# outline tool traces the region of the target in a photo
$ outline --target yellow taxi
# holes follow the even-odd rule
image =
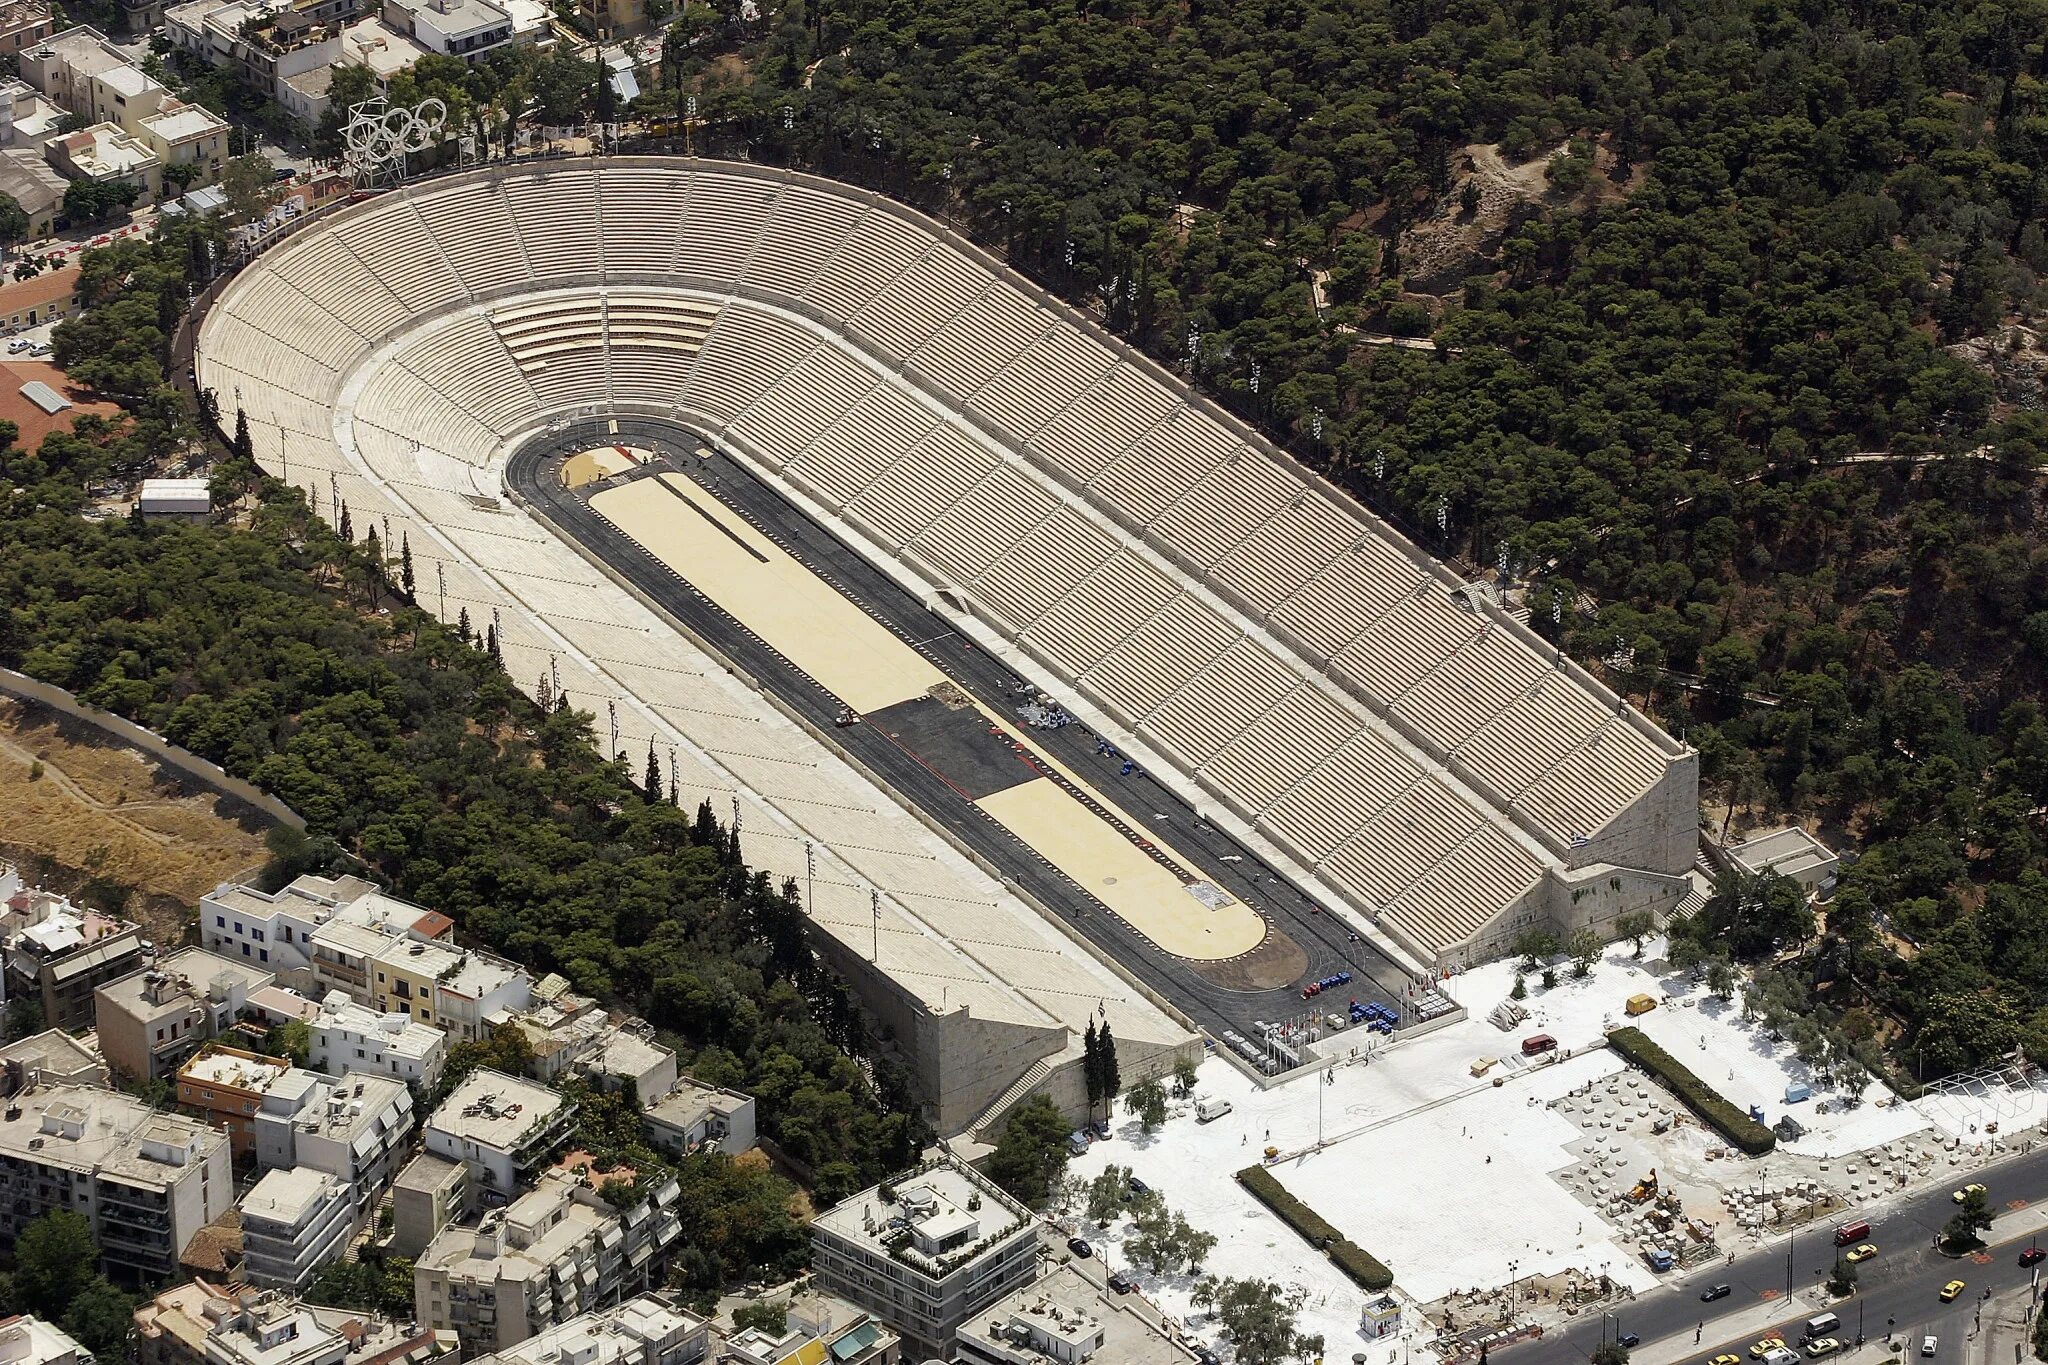
[[[1862,1243],[1844,1254],[1844,1260],[1853,1264],[1872,1258],[1877,1254],[1877,1247],[1870,1243]]]
[[[1940,1291],[1938,1297],[1941,1302],[1946,1303],[1952,1302],[1959,1297],[1966,1287],[1965,1282],[1959,1279],[1947,1282]]]
[[[1782,1348],[1784,1344],[1783,1336],[1773,1335],[1767,1335],[1749,1348],[1749,1356],[1754,1359],[1760,1359],[1771,1350]]]
[[[1733,1354],[1722,1354],[1712,1358],[1708,1365],[1741,1365],[1741,1357]]]
[[[1971,1195],[1976,1194],[1980,1195],[1986,1193],[1986,1186],[1978,1182],[1972,1182],[1953,1192],[1952,1201],[1959,1205],[1965,1203]]]

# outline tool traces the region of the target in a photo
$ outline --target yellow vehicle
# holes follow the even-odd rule
[[[1844,1260],[1852,1264],[1861,1262],[1875,1256],[1878,1249],[1873,1243],[1863,1243],[1844,1254]]]
[[[1715,1355],[1708,1365],[1741,1365],[1741,1357],[1731,1354]]]
[[[1953,1280],[1946,1283],[1938,1295],[1940,1301],[1944,1303],[1952,1302],[1959,1297],[1966,1287],[1965,1281],[1959,1280]]]
[[[1972,1182],[1957,1190],[1952,1195],[1952,1201],[1957,1204],[1964,1204],[1971,1194],[1986,1194],[1986,1187],[1983,1183]]]
[[[1625,1011],[1630,1016],[1640,1016],[1656,1008],[1657,1001],[1648,994],[1636,994],[1628,999],[1625,1005]]]
[[[1749,1355],[1754,1359],[1760,1359],[1771,1350],[1783,1348],[1784,1344],[1783,1337],[1776,1335],[1767,1335],[1749,1348]]]

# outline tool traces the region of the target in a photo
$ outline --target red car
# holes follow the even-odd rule
[[[2048,1258],[2048,1249],[2044,1249],[2035,1244],[2022,1251],[2018,1263],[2022,1267],[2031,1267]]]

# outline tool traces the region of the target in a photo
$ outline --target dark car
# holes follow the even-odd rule
[[[1144,1195],[1150,1193],[1150,1188],[1148,1184],[1137,1176],[1133,1175],[1128,1178],[1128,1188],[1131,1193],[1137,1195]]]
[[[1135,1290],[1137,1284],[1122,1272],[1116,1272],[1109,1276],[1107,1281],[1108,1287],[1119,1294],[1129,1294]]]
[[[1638,1334],[1631,1332],[1619,1334],[1618,1341],[1620,1346],[1631,1350],[1640,1345],[1641,1339]]]
[[[1214,1351],[1207,1347],[1198,1345],[1193,1349],[1199,1365],[1221,1365],[1220,1358]]]
[[[1723,1284],[1718,1284],[1709,1287],[1701,1292],[1700,1299],[1704,1302],[1712,1302],[1729,1296],[1732,1291],[1731,1285]]]
[[[2037,1245],[2033,1245],[2024,1250],[2019,1257],[2019,1266],[2024,1267],[2031,1267],[2048,1258],[2048,1249],[2043,1249]]]
[[[1071,1252],[1078,1257],[1087,1258],[1093,1255],[1092,1247],[1086,1240],[1079,1237],[1069,1238],[1067,1245]]]

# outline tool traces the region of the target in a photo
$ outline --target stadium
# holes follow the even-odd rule
[[[1079,1109],[1079,1034],[1091,1017],[1112,1023],[1127,1081],[1160,1072],[1211,1036],[1302,1009],[1302,985],[1340,973],[1400,1005],[1438,971],[1497,955],[1527,926],[1604,927],[1630,909],[1669,913],[1690,893],[1697,829],[1697,756],[1355,502],[1089,321],[929,218],[854,187],[745,164],[628,157],[524,163],[415,183],[307,221],[221,287],[198,328],[194,377],[225,415],[246,414],[264,467],[304,488],[322,513],[411,548],[422,606],[496,627],[510,676],[596,713],[616,752],[657,751],[684,800],[730,803],[756,866],[800,881],[820,942],[911,1066],[941,1131],[986,1130],[1021,1096],[1043,1089]]]

